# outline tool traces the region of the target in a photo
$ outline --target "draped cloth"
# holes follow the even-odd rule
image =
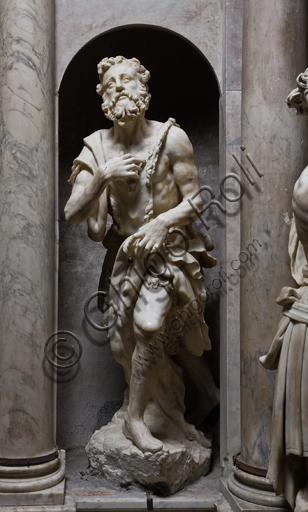
[[[294,508],[296,496],[299,491],[306,483],[307,479],[306,460],[308,456],[308,331],[308,288],[306,280],[302,274],[302,268],[306,264],[302,245],[298,238],[293,220],[290,233],[289,246],[289,252],[291,260],[291,270],[294,278],[300,285],[299,289],[284,287],[276,302],[283,307],[283,316],[278,326],[277,332],[268,353],[260,358],[260,362],[268,370],[277,370],[272,425],[272,434],[269,467],[267,477],[271,482],[277,495],[283,493],[292,508]]]

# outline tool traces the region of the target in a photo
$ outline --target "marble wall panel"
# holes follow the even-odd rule
[[[225,0],[225,11],[224,15],[225,27],[224,32],[225,40],[224,45],[225,59],[224,70],[225,68],[224,85],[225,90],[241,90],[242,78],[242,43],[243,21],[243,0]]]
[[[220,386],[222,391],[221,396],[221,456],[222,466],[226,475],[232,464],[232,458],[240,449],[240,280],[249,278],[248,272],[240,268],[241,263],[239,261],[241,200],[233,202],[225,200],[221,197],[227,212],[225,216],[225,228],[222,234],[221,274],[226,278],[225,291],[221,298],[221,336],[220,340],[221,346],[220,356],[221,366],[220,371],[221,379]],[[233,157],[234,155],[240,158],[241,122],[241,91],[226,91],[220,102],[221,115],[220,144],[220,176],[222,181],[228,174],[235,174],[243,181],[240,170]],[[239,195],[240,191],[239,184],[232,178],[228,178],[223,188],[228,198],[233,198]]]
[[[126,2],[119,0],[89,0],[85,1],[65,0],[56,0],[56,46],[57,50],[56,73],[56,83],[58,88],[67,66],[77,52],[87,43],[102,33],[117,27],[129,25],[137,26],[141,24],[160,27],[173,31],[184,37],[198,48],[208,60],[214,70],[220,84],[222,83],[222,47],[221,43],[222,31],[222,0],[202,0],[186,1],[162,0],[155,2],[151,0],[130,0]],[[188,68],[185,72],[189,72]]]
[[[231,458],[240,451],[240,301],[240,282],[243,276],[243,269],[239,268],[240,226],[241,201],[229,201],[220,196],[227,210],[225,217],[225,228],[222,232],[222,259],[221,264],[226,276],[226,292],[221,298],[220,372],[221,400],[221,437],[220,452],[223,474],[228,474],[233,463]],[[243,176],[233,156],[240,159],[241,129],[241,84],[242,50],[243,0],[230,1],[224,0],[224,6],[223,71],[223,92],[220,102],[220,180],[224,179],[228,174],[235,173],[243,183]],[[227,197],[234,198],[240,191],[239,184],[233,179],[228,178],[223,188],[226,192]]]

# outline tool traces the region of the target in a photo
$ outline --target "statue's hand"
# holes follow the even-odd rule
[[[98,168],[96,172],[104,174],[104,178],[110,181],[117,181],[121,180],[127,182],[131,191],[136,187],[136,183],[139,179],[139,175],[145,162],[145,160],[130,154],[121,154],[121,155],[110,159],[103,165]],[[133,181],[134,186],[130,186]]]
[[[163,246],[169,231],[169,229],[166,224],[162,217],[157,217],[147,224],[143,226],[134,234],[127,238],[123,245],[123,251],[128,255],[132,255],[133,253],[138,257],[146,256],[148,253],[157,251]]]

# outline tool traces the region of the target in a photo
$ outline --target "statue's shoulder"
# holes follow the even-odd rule
[[[167,138],[166,142],[171,146],[177,142],[189,142],[189,138],[183,129],[181,129],[174,118],[169,118],[165,123],[151,120],[147,120],[148,126],[151,128],[152,134],[155,134],[163,131],[164,127],[166,128],[166,132]]]
[[[189,153],[190,155],[193,150],[191,143],[188,136],[184,130],[177,124],[173,124],[170,128],[167,135],[165,145],[166,151],[172,153],[181,154],[185,154]]]
[[[105,140],[108,136],[110,129],[100,129],[87,136],[83,139],[84,145],[93,147],[92,146],[97,144],[101,144],[103,140]]]

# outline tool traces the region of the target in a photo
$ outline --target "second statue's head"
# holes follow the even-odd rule
[[[97,93],[103,97],[102,109],[106,117],[112,121],[117,121],[119,125],[124,125],[127,120],[133,120],[140,116],[144,116],[147,109],[148,109],[151,96],[148,91],[148,87],[147,83],[150,78],[150,74],[137,58],[127,59],[121,55],[116,57],[104,58],[97,66],[100,82],[96,87]]]

